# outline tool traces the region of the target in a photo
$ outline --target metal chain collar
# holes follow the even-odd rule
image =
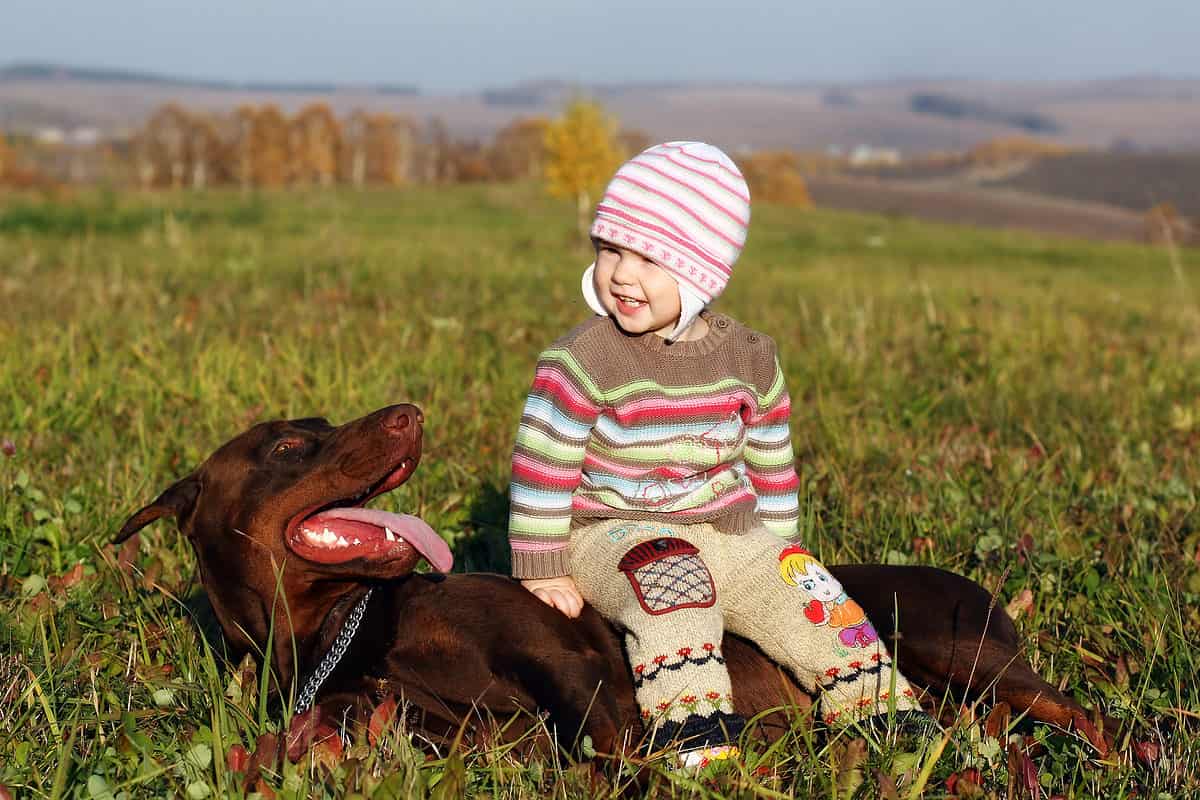
[[[320,687],[339,662],[352,641],[360,625],[373,590],[368,589],[366,593],[354,607],[344,623],[335,641],[315,670],[307,679],[297,698],[293,714],[301,714],[309,709]]]

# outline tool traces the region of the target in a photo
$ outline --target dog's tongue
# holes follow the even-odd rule
[[[408,543],[416,550],[439,572],[449,572],[453,565],[453,556],[447,544],[429,525],[419,518],[415,516],[359,507],[333,508],[314,516],[311,521],[320,522],[339,519],[372,525],[382,530],[387,529]]]

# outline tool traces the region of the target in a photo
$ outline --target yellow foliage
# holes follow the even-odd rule
[[[616,139],[617,122],[606,115],[598,104],[584,100],[575,100],[568,106],[561,117],[551,122],[546,131],[545,143],[546,151],[545,175],[549,191],[553,196],[575,198],[581,232],[585,232],[592,201],[622,162],[622,154]]]
[[[0,184],[4,181],[11,164],[13,158],[11,149],[8,147],[6,139],[2,133],[0,133]]]
[[[1023,161],[1038,158],[1059,156],[1071,153],[1072,149],[1060,144],[1025,136],[1014,136],[993,139],[974,146],[968,153],[968,160],[973,164],[980,166],[993,166],[1014,161]]]
[[[801,208],[811,208],[813,204],[804,179],[800,171],[800,160],[796,153],[788,151],[759,151],[741,160],[740,166],[749,186],[752,200]]]
[[[290,122],[290,130],[292,158],[291,171],[293,180],[303,184],[331,185],[337,177],[338,157],[341,146],[341,132],[339,124],[326,103],[312,103],[303,108]]]
[[[255,185],[271,187],[284,185],[288,177],[291,158],[288,125],[285,117],[275,105],[267,104],[255,114],[250,130],[249,148],[252,178]]]

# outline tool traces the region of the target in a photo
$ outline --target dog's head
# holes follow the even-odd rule
[[[403,484],[415,471],[421,452],[423,416],[414,405],[395,405],[337,427],[317,418],[259,423],[220,447],[194,472],[173,485],[127,520],[114,540],[119,543],[156,519],[173,515],[196,551],[204,584],[228,635],[230,627],[258,628],[265,625],[281,589],[291,603],[359,582],[399,577],[410,573],[422,556],[441,572],[453,566],[450,550],[431,528],[416,517],[364,508],[364,503]]]

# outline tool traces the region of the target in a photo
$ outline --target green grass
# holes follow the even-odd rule
[[[126,516],[255,419],[320,414],[341,422],[392,402],[413,401],[426,411],[426,451],[416,477],[380,504],[420,514],[452,543],[461,569],[506,570],[505,495],[512,435],[538,350],[587,316],[577,282],[590,257],[572,237],[572,211],[522,186],[301,194],[85,197],[56,205],[25,199],[0,205],[0,437],[16,446],[0,463],[0,776],[20,797],[222,796],[240,793],[223,755],[281,723],[195,630],[186,605],[199,591],[190,548],[167,523],[146,530],[135,576],[123,579],[107,542]],[[1175,728],[1152,768],[1092,764],[1079,740],[1038,727],[1045,750],[1033,759],[1046,793],[1078,797],[1185,796],[1200,789],[1198,654],[1200,635],[1200,272],[1195,251],[1183,252],[1183,285],[1160,249],[1068,242],[862,216],[758,207],[744,257],[719,308],[776,338],[794,400],[793,437],[801,477],[806,541],[826,560],[929,563],[965,573],[1009,600],[1030,589],[1033,605],[1017,621],[1040,674],[1130,724],[1132,741],[1152,740],[1155,722]],[[964,725],[938,755],[914,741],[811,743],[799,724],[794,736],[711,786],[656,774],[648,795],[877,796],[893,779],[904,797],[922,766],[930,771],[925,796],[945,796],[945,777],[972,766],[983,770],[986,791],[1006,797],[1014,784],[1002,744]],[[494,750],[428,761],[397,733],[381,748],[361,743],[337,766],[288,766],[269,783],[284,796],[471,794],[503,797],[588,796],[587,777],[563,764]],[[83,579],[69,588],[50,580],[83,563]]]

